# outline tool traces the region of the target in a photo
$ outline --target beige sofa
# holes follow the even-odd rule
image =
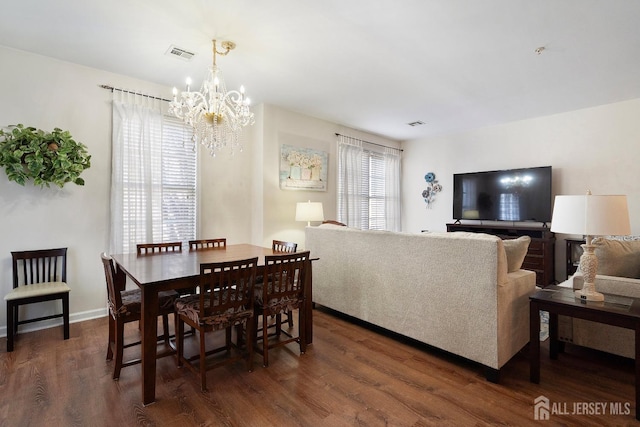
[[[498,237],[476,233],[430,233],[412,234],[392,232],[366,231],[326,224],[316,227],[306,227],[306,247],[317,260],[313,266],[313,302],[479,363],[486,368],[487,379],[497,382],[500,368],[529,341],[529,309],[528,296],[535,290],[535,273],[520,269],[528,244],[509,242],[510,253],[517,252],[507,260],[504,242]],[[508,272],[508,260],[512,266],[513,272]]]
[[[627,240],[616,238],[600,238],[594,239],[593,243],[596,247],[595,252],[599,262],[595,283],[596,290],[603,293],[627,297],[640,298],[640,241],[636,236]],[[635,338],[634,331],[627,329],[584,320],[559,316],[558,327],[558,336],[559,340],[611,353],[630,358],[635,358]],[[565,282],[559,285],[576,289],[582,289],[584,279],[582,273],[578,272]]]

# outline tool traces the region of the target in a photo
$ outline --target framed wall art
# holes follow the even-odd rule
[[[288,190],[327,191],[327,166],[328,156],[327,152],[311,149],[282,144],[280,156],[280,188]]]

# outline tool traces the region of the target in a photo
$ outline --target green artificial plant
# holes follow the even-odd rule
[[[20,123],[5,130],[0,129],[0,166],[4,167],[8,179],[24,186],[27,180],[33,179],[33,184],[41,186],[53,184],[61,187],[68,182],[72,182],[78,185],[84,185],[84,181],[79,175],[90,166],[90,158],[85,145],[74,140],[69,132],[56,128],[51,133],[31,127],[26,127]]]

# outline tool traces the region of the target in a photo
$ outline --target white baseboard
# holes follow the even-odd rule
[[[18,333],[28,332],[60,326],[64,323],[61,318],[57,318],[39,322],[36,322],[19,326]],[[71,313],[69,317],[70,323],[75,323],[93,319],[107,316],[108,314],[107,307],[99,309],[76,313]],[[0,327],[0,337],[7,337],[7,325]]]

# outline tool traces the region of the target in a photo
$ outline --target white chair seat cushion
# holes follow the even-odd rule
[[[71,290],[65,282],[45,282],[43,283],[39,283],[19,286],[7,294],[4,298],[5,301],[27,298],[53,294],[67,292]]]

